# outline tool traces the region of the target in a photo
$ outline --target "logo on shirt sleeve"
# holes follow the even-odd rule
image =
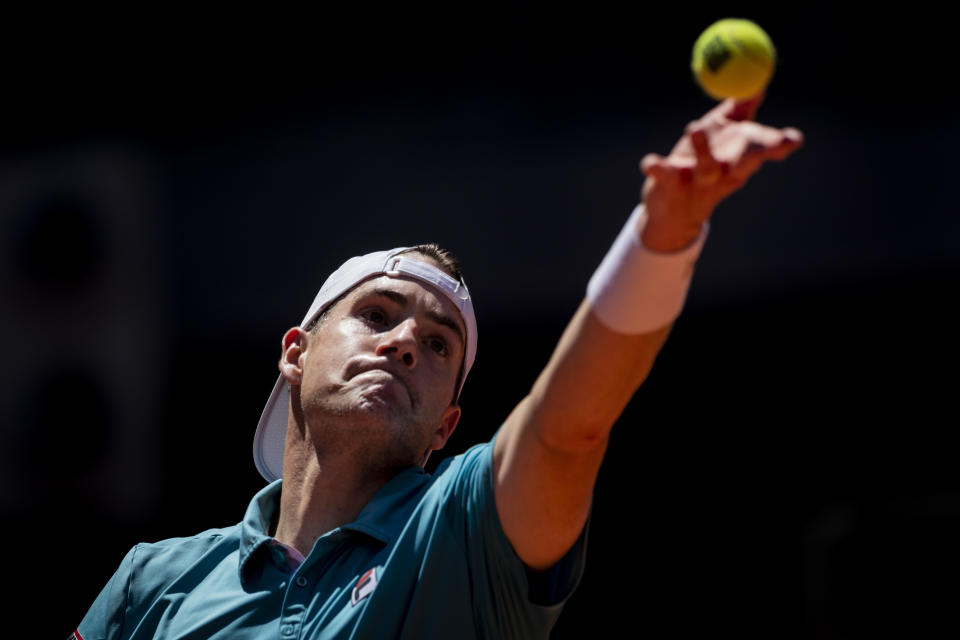
[[[365,573],[360,577],[352,591],[351,600],[352,605],[356,605],[360,601],[370,595],[376,587],[377,583],[376,568],[372,568]]]
[[[69,640],[83,640],[82,636],[81,635],[78,630],[76,630],[66,639]]]

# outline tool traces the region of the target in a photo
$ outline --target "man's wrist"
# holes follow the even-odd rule
[[[682,251],[658,251],[645,246],[641,239],[647,222],[645,207],[641,203],[633,212],[587,285],[587,297],[594,313],[600,322],[616,332],[630,335],[647,333],[670,324],[681,312],[696,262],[710,226],[705,224],[697,238]]]
[[[662,253],[669,253],[681,251],[693,245],[701,237],[704,222],[684,225],[673,222],[658,222],[654,220],[647,220],[643,228],[640,238],[643,245],[646,249]]]

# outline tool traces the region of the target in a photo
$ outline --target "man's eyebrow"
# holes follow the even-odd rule
[[[426,315],[432,320],[438,324],[445,326],[451,329],[459,339],[462,347],[465,341],[463,334],[458,324],[451,318],[449,316],[438,313],[429,310]]]
[[[376,288],[373,293],[387,298],[401,306],[407,306],[408,300],[406,296],[390,289]]]
[[[463,333],[458,324],[455,320],[448,316],[434,311],[427,311],[426,314],[429,319],[436,323],[447,327],[453,331],[459,339],[462,347],[466,342]],[[406,306],[408,302],[408,298],[404,295],[391,289],[378,288],[374,290],[374,294],[386,297],[401,306]]]

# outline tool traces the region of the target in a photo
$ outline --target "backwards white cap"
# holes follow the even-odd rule
[[[466,328],[466,348],[460,385],[456,392],[458,398],[475,358],[477,346],[477,325],[469,292],[463,280],[458,281],[432,265],[413,258],[410,254],[399,255],[411,247],[401,247],[386,251],[375,252],[349,259],[326,280],[299,326],[306,327],[343,294],[364,281],[381,275],[412,277],[428,283],[441,292],[459,309]],[[281,477],[289,406],[289,386],[281,374],[275,385],[260,419],[255,436],[253,450],[256,467],[264,478],[271,482]]]

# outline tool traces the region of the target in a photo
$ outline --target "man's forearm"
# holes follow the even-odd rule
[[[568,325],[549,362],[536,381],[530,395],[532,418],[541,438],[550,446],[563,450],[573,450],[592,447],[605,438],[627,403],[649,373],[658,354],[669,334],[672,324],[645,334],[627,335],[615,332],[603,324],[592,311],[589,301],[584,300]]]

